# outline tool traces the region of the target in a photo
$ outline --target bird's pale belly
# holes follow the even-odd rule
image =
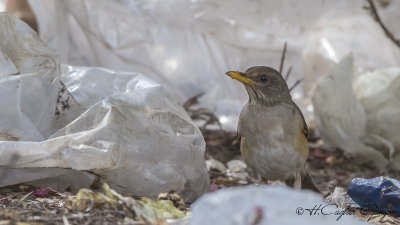
[[[241,142],[241,149],[242,155],[246,164],[262,177],[268,180],[286,180],[294,176],[298,170],[301,170],[306,162],[307,156],[301,152],[295,150],[291,144],[288,144],[281,140],[270,140],[263,142],[259,140],[253,140],[250,138],[242,137]]]

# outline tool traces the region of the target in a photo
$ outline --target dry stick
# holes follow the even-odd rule
[[[291,92],[297,85],[301,83],[302,79],[298,79],[300,80],[297,80],[293,86],[289,89],[289,92]]]
[[[370,6],[371,12],[374,18],[380,25],[387,37],[391,40],[399,47],[400,47],[400,40],[396,39],[393,34],[389,31],[383,23],[379,16],[377,12],[377,10],[374,3],[373,4],[373,0],[366,0],[369,2]]]
[[[284,48],[282,53],[280,65],[279,72],[282,74],[285,58],[287,46],[287,45],[286,41],[284,44]],[[290,66],[288,71],[287,72],[285,77],[285,81],[287,82],[291,73],[292,69],[292,66]],[[295,83],[291,88],[290,86],[289,92],[290,92],[303,80],[301,79],[300,79],[295,82]]]
[[[289,81],[288,80],[292,70],[292,66],[290,66],[288,71],[287,72],[285,77],[285,81]]]
[[[279,73],[282,73],[284,64],[285,57],[286,53],[287,44],[285,41],[284,46],[281,58],[280,64]]]

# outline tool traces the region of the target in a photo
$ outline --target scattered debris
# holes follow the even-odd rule
[[[19,222],[30,224],[126,224],[169,224],[164,221],[171,221],[182,218],[190,214],[188,211],[189,207],[185,204],[180,196],[175,193],[169,193],[166,195],[168,199],[156,200],[138,197],[137,199],[127,196],[123,196],[111,189],[107,184],[103,184],[103,193],[93,191],[86,189],[81,189],[75,196],[68,193],[62,193],[56,192],[50,188],[36,189],[30,186],[28,194],[25,187],[23,192],[20,187],[1,188],[0,193],[0,224],[12,224]],[[180,209],[174,206],[177,202],[181,205]]]
[[[173,202],[174,206],[180,210],[188,210],[187,205],[183,199],[177,193],[171,192],[169,193],[160,193],[158,196],[158,200],[171,200],[169,201]]]
[[[353,207],[357,206],[355,203],[347,193],[345,189],[342,187],[335,187],[335,188],[332,194],[326,197],[326,200],[331,203],[336,205],[343,209],[345,209],[352,206]]]
[[[39,198],[47,198],[53,195],[56,195],[57,193],[56,191],[50,188],[39,188],[41,189],[37,189],[31,193],[35,196]]]
[[[336,187],[334,191],[331,195],[325,199],[334,206],[340,208],[342,213],[341,216],[348,215],[353,215],[361,219],[374,224],[387,225],[400,224],[400,218],[396,218],[396,216],[390,213],[382,213],[372,210],[366,208],[362,208],[356,203],[353,200],[348,194],[344,188],[340,187]]]

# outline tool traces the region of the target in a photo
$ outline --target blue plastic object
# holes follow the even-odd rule
[[[394,179],[385,177],[377,177],[370,179],[356,178],[352,180],[347,193],[360,207],[384,213],[394,213],[398,216],[400,216],[400,182]]]

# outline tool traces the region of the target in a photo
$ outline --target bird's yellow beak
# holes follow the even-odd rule
[[[253,85],[257,84],[258,83],[248,78],[241,75],[243,73],[241,73],[237,71],[230,71],[225,73],[233,79],[235,79],[243,83]]]

